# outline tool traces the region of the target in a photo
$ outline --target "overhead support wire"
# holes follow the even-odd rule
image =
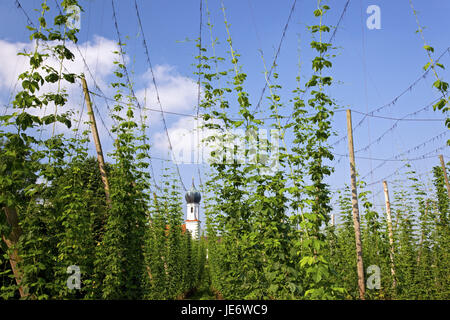
[[[375,109],[368,113],[372,115],[375,113],[377,113],[386,108],[390,106],[392,106],[396,104],[397,100],[408,92],[412,90],[422,79],[425,79],[430,69],[427,69],[424,73],[409,86],[404,90],[396,97],[390,101],[390,102]],[[446,52],[450,50],[450,47],[447,47],[436,60],[436,62],[438,62]],[[358,126],[364,121],[365,117],[360,121],[356,127]]]
[[[79,54],[82,59],[84,66],[89,74],[91,78],[93,81],[95,87],[104,97],[104,94],[97,82],[93,74],[90,69],[89,65],[87,63],[85,58],[80,49],[78,44],[75,41],[74,43],[76,48]],[[61,15],[63,14],[62,10],[57,1],[58,0],[54,0],[57,7]],[[105,103],[109,112],[112,112],[108,103],[105,98]],[[112,120],[115,122],[115,119]]]
[[[103,94],[103,93],[96,82],[88,66],[84,57],[81,52],[77,43],[74,43],[82,59],[85,66],[94,82],[96,88]],[[19,1],[20,0],[15,0],[15,3],[18,9],[22,10],[20,11],[25,15],[28,24],[35,28],[35,25],[31,20],[25,9],[23,7]],[[93,106],[99,117],[103,126],[107,132],[109,136],[113,139],[112,135],[110,131],[106,125],[97,107],[94,102]],[[62,16],[63,13],[62,10],[57,1],[58,0],[55,0],[56,7],[57,7],[59,12]],[[63,64],[63,69],[64,67],[65,71],[69,73],[70,72]],[[108,105],[106,100],[105,101],[106,103],[109,110],[109,105]],[[81,84],[78,85],[81,87]],[[42,130],[41,133],[42,135]]]
[[[119,43],[119,48],[121,59],[122,59],[123,67],[127,81],[128,82],[130,91],[133,97],[136,101],[136,103],[139,109],[141,109],[141,106],[135,94],[132,81],[131,80],[128,70],[126,66],[125,55],[122,46],[123,46],[123,42],[122,42],[120,33],[118,25],[115,7],[114,2],[114,0],[111,0],[112,6],[113,15],[114,23],[115,28]]]
[[[362,38],[361,36],[362,58],[363,79],[364,85],[364,103],[366,112],[368,112],[368,98],[367,75],[367,68],[366,55],[365,32],[364,16],[363,9],[363,5],[362,0],[360,0],[360,14],[361,32]],[[370,127],[370,122],[371,121],[367,120],[367,128],[369,145],[368,149],[369,157],[372,157],[372,151],[370,147],[372,145],[371,141],[372,137]],[[369,165],[372,172],[372,168],[373,169],[372,165],[372,160],[369,160]],[[371,174],[371,181],[373,181],[373,177]]]
[[[193,118],[197,118],[197,115],[170,111],[166,111],[164,110],[146,107],[142,107],[143,110],[147,110],[153,112],[162,113],[171,115],[189,117]],[[110,101],[114,101],[117,103],[126,105],[127,103],[123,101],[118,101],[111,97],[110,97],[97,93],[93,91],[89,91],[91,94],[108,100]],[[262,118],[256,118],[254,119],[261,120],[270,120],[274,118],[270,117],[264,117]],[[347,110],[345,109],[336,109],[338,110],[333,110],[333,112],[341,112]],[[217,118],[213,116],[210,116],[211,119],[222,120],[219,118]],[[231,118],[232,121],[238,121],[241,119],[235,118]],[[303,116],[311,116],[316,115],[311,113],[312,114],[306,114]],[[287,118],[287,116],[280,116],[280,118]],[[199,113],[199,117],[203,116]]]
[[[141,124],[143,128],[143,140],[144,144],[147,144],[145,133],[145,129],[142,122],[142,108],[138,100],[134,91],[133,84],[131,81],[128,70],[126,66],[125,57],[122,47],[123,43],[122,43],[119,29],[117,19],[115,7],[114,0],[111,1],[112,7],[114,24],[119,43],[119,51],[122,59],[122,63],[125,74],[129,87],[130,92],[136,103],[140,111],[141,119]],[[154,171],[151,157],[147,150],[145,151],[149,161],[149,165],[151,172],[152,179],[156,188],[160,191],[160,187],[157,184]],[[119,103],[115,98],[114,100],[118,103]]]
[[[442,138],[443,137],[449,132],[447,130],[431,138],[426,141],[407,150],[388,159],[386,159],[376,167],[363,177],[364,178],[366,177],[384,165],[386,162],[391,161],[399,161],[400,157],[404,156],[423,147],[427,144]],[[417,158],[415,159],[420,160],[433,157],[435,156],[435,155],[427,157],[427,156],[430,152]],[[443,147],[441,147],[434,151],[437,151],[443,149]],[[407,161],[409,160],[404,160]]]
[[[283,30],[279,44],[272,64],[268,74],[267,77],[267,81],[266,81],[261,93],[259,100],[255,108],[254,112],[256,112],[259,108],[263,98],[266,89],[274,68],[276,66],[276,62],[278,58],[281,48],[284,39],[293,13],[297,2],[297,0],[294,0],[293,4],[292,4],[288,18]]]
[[[340,25],[343,20],[344,17],[346,12],[349,5],[350,0],[347,0],[346,4],[345,4],[338,21],[333,32],[333,33],[328,41],[329,44],[332,45],[332,43],[336,35]],[[301,97],[301,100],[303,100],[305,96],[308,92],[310,88],[311,87],[306,87]],[[284,126],[285,128],[289,123],[293,115],[293,113],[292,113],[286,118],[288,118]],[[314,75],[317,75],[317,71],[314,71]],[[262,95],[260,99],[261,101],[262,97]],[[336,112],[336,110],[333,111]]]
[[[99,86],[93,74],[90,69],[89,65],[87,63],[85,58],[80,49],[78,43],[74,42],[76,48],[79,54],[88,73],[92,79],[95,87],[103,96],[105,95]],[[108,127],[105,123],[95,103],[93,103],[93,106],[99,117],[103,126],[112,140],[114,140],[114,139]],[[60,14],[63,15],[63,14],[62,10],[57,1],[58,0],[54,0],[56,7],[57,7]],[[110,113],[111,109],[106,99],[105,98],[105,103],[107,108]],[[65,67],[63,68],[68,72],[69,72]],[[116,122],[114,118],[112,122]]]
[[[340,25],[347,10],[348,6],[350,2],[350,0],[347,0],[342,12],[339,19],[337,24],[328,42],[331,43],[336,35],[338,29]]]
[[[400,187],[404,187],[404,182],[410,181],[410,178],[405,178],[407,179],[393,180],[389,181],[390,184],[396,185]],[[417,178],[419,178],[425,175],[428,175],[433,172],[431,171],[428,171],[420,173],[415,173],[414,177]],[[382,187],[379,191],[373,194],[374,197],[378,196],[378,195],[384,191]],[[380,183],[383,182],[379,180],[375,183]],[[382,205],[376,205],[378,206],[384,206],[382,207],[386,206],[384,204]],[[398,172],[395,173],[398,174]],[[375,205],[377,204],[373,204]]]
[[[409,164],[407,161],[405,164],[397,168],[394,172],[387,176],[374,182],[367,184],[367,186],[373,185],[381,182],[384,180],[386,180],[396,174],[398,174],[400,170],[408,166]],[[430,152],[424,154],[420,157],[424,158],[428,156],[432,153],[433,153],[433,157],[435,157],[439,155],[437,153],[449,147],[446,145],[443,146],[438,148]]]
[[[408,119],[405,117],[411,116],[423,111],[427,110],[431,105],[427,105],[426,107],[417,111],[413,113],[408,114],[405,116],[401,118],[397,118],[384,116],[374,115],[366,113],[365,113],[351,109],[353,111],[352,112],[364,115],[368,117],[378,118],[382,119],[400,121],[422,122],[426,122],[431,121],[429,122],[435,121],[439,122],[440,121],[444,121],[447,119],[445,118],[418,118]]]
[[[197,110],[196,114],[197,128],[197,163],[198,161],[197,168],[200,186],[204,186],[203,185],[201,177],[200,164],[200,136],[199,115],[200,111],[201,93],[201,85],[202,63],[202,38],[203,16],[203,0],[199,0],[199,29],[198,62],[198,79],[197,102]]]
[[[178,164],[177,164],[171,140],[169,134],[167,124],[165,119],[164,112],[159,93],[153,68],[150,57],[149,51],[144,32],[141,19],[140,17],[138,5],[136,0],[134,1],[139,27],[142,34],[144,50],[146,55],[147,62],[149,66],[151,72],[153,85],[154,85],[157,101],[158,105],[159,105],[164,127],[168,142],[171,153],[175,164],[178,176],[179,176],[180,182],[184,190],[187,190],[185,185],[183,182]],[[113,10],[113,14],[116,28],[118,36],[120,37],[117,24],[117,19],[115,14],[114,1],[112,0]]]
[[[358,159],[369,160],[379,161],[388,162],[398,162],[411,161],[415,161],[427,159],[432,158],[437,156],[438,155],[434,155],[430,156],[422,156],[414,158],[403,158],[399,159],[385,158],[380,158],[368,157],[360,156],[356,156],[354,157]],[[345,157],[349,157],[349,155],[348,154],[344,154],[332,153],[334,155]],[[437,151],[442,150],[443,147],[441,147],[433,151]],[[371,171],[376,171],[374,170],[378,168],[381,166],[379,166],[375,168]],[[367,177],[368,176],[366,175],[361,178],[363,179]],[[369,173],[368,175],[370,175],[370,171]]]
[[[15,5],[16,3],[17,8],[21,10],[25,16],[27,20],[28,25],[30,25],[34,27],[36,26],[34,24],[25,10],[22,6],[20,2],[17,0],[15,0]]]
[[[393,106],[397,103],[398,99],[405,95],[408,92],[412,91],[412,90],[421,80],[425,79],[428,74],[430,70],[431,69],[427,69],[426,71],[411,84],[399,94],[389,102],[385,104],[374,109],[368,113],[354,126],[353,130],[355,130],[362,125],[362,124],[368,116],[372,116],[375,114],[388,107]],[[436,60],[435,62],[439,62],[442,57],[448,52],[450,55],[450,47],[447,47]],[[346,140],[346,136],[344,136],[330,145],[334,146]]]
[[[397,119],[393,125],[382,133],[379,137],[364,147],[357,150],[354,152],[356,153],[364,151],[367,151],[373,144],[378,143],[390,132],[394,130],[397,126],[400,121],[408,117],[416,114],[425,110],[427,110],[436,102],[441,99],[439,98],[435,100],[434,100],[428,104],[424,107],[414,112],[410,113],[406,115],[400,119]]]

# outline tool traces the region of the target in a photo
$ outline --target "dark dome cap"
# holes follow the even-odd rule
[[[201,199],[201,195],[200,192],[195,189],[194,181],[193,179],[191,189],[186,193],[185,198],[188,204],[189,203],[200,203]]]

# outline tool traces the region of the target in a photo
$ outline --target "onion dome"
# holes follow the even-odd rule
[[[194,183],[194,179],[193,178],[191,189],[186,193],[185,198],[188,204],[189,203],[200,203],[201,197],[200,191],[196,190]]]

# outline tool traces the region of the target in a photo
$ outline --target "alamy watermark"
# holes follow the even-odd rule
[[[70,290],[77,289],[78,291],[81,287],[81,273],[80,268],[76,265],[72,265],[68,267],[67,268],[66,273],[71,274],[68,278],[66,282],[67,286]]]
[[[381,10],[379,6],[377,5],[369,5],[367,8],[366,13],[370,15],[367,19],[366,21],[366,25],[369,30],[377,29],[381,29]]]
[[[381,287],[381,271],[379,266],[375,265],[370,265],[367,269],[367,274],[372,274],[367,278],[366,285],[368,289],[375,289],[379,290]]]
[[[75,5],[71,5],[67,7],[66,11],[68,16],[69,16],[67,21],[66,24],[67,28],[72,29],[81,29],[81,9],[79,6]]]
[[[227,130],[214,129],[202,130],[198,130],[194,128],[194,132],[184,129],[179,129],[171,135],[172,147],[172,160],[178,163],[189,164],[195,163],[222,164],[251,164],[258,165],[262,174],[274,174],[279,168],[279,145],[280,131],[277,129],[255,129],[243,131],[243,129]]]

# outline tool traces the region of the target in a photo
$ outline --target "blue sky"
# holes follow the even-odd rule
[[[332,75],[336,84],[329,92],[340,108],[347,108],[366,113],[391,102],[423,74],[422,66],[428,62],[422,39],[415,32],[417,25],[408,0],[351,0],[334,39],[337,57],[333,59]],[[165,110],[195,115],[197,88],[194,64],[197,51],[193,40],[199,37],[199,1],[183,0],[161,1],[138,1],[145,34],[160,91],[162,105]],[[259,49],[263,51],[267,65],[272,62],[291,8],[294,1],[242,0],[224,1],[234,47],[241,55],[240,62],[248,78],[246,84],[252,104],[256,105],[265,82],[263,65]],[[435,157],[413,162],[413,169],[420,173],[425,173],[438,163],[437,153],[450,158],[448,149],[435,150],[444,146],[448,137],[443,121],[399,121],[394,129],[385,133],[396,122],[392,119],[368,118],[354,132],[355,150],[373,143],[367,150],[358,152],[355,156],[382,159],[390,158],[417,146],[421,146],[401,158],[416,158],[425,154]],[[80,0],[84,10],[82,14],[79,47],[103,92],[110,97],[114,93],[107,85],[112,78],[112,54],[117,38],[112,16],[111,0]],[[279,84],[283,86],[281,94],[286,104],[283,113],[289,115],[291,91],[296,87],[297,65],[300,57],[300,72],[303,83],[310,77],[312,52],[309,46],[311,37],[305,27],[315,22],[312,13],[316,6],[316,1],[298,0],[285,36],[278,59]],[[0,57],[5,63],[0,74],[0,99],[3,109],[14,89],[16,73],[24,67],[13,52],[30,46],[25,14],[18,9],[14,0],[1,0],[0,5]],[[152,101],[152,86],[138,25],[133,0],[115,0],[119,27],[122,37],[127,43],[128,68],[134,71],[133,78],[138,96],[142,97],[147,90],[149,107],[158,108]],[[426,28],[424,32],[427,43],[436,49],[432,57],[436,58],[450,46],[449,25],[450,2],[443,0],[413,0],[420,23]],[[434,76],[430,73],[394,103],[374,115],[401,118],[423,108],[439,96],[432,87]],[[220,42],[218,49],[222,57],[227,55],[226,33],[219,1],[203,1],[203,17],[202,40],[204,47],[211,48],[206,9],[208,5],[214,35]],[[168,159],[166,139],[160,115],[150,112],[149,133],[153,145],[152,153],[155,157]],[[337,157],[333,164],[336,172],[328,179],[332,189],[339,188],[350,181],[348,157]],[[401,166],[403,162],[387,162],[367,177],[366,182],[370,183],[388,176]],[[369,30],[365,24],[369,15],[365,11],[370,4],[381,8],[381,30]],[[336,25],[347,0],[327,1],[331,8],[324,21],[327,25]],[[191,118],[166,114],[170,134],[193,124]],[[335,142],[346,133],[345,112],[337,112],[333,120],[334,128],[338,135],[330,140]],[[188,186],[194,174],[198,185],[197,166],[192,164],[179,164],[183,180]],[[362,177],[382,161],[357,158],[357,167]],[[38,15],[33,9],[39,7],[40,0],[21,0],[20,3],[35,24]],[[445,118],[442,113],[433,111],[431,107],[407,119]],[[71,88],[73,96],[70,102],[73,107],[80,109],[82,98],[80,88]],[[381,181],[370,188],[377,194],[376,205],[383,205]],[[105,117],[106,126],[110,125],[103,100],[94,97],[95,103]],[[101,138],[106,150],[110,149],[111,142],[104,128],[100,128]],[[335,146],[334,152],[341,155],[348,153],[346,140]],[[439,62],[450,68],[450,53],[447,52]],[[162,161],[153,160],[155,174],[160,173]],[[87,73],[79,58],[75,70]],[[353,125],[357,124],[363,115],[353,113]],[[448,80],[448,70],[439,70],[439,76]],[[95,91],[92,79],[87,75],[89,87]],[[421,144],[442,133],[441,138]],[[420,177],[426,183],[429,174]],[[50,7],[54,7],[54,0],[48,0]],[[383,135],[379,143],[372,142]],[[393,181],[397,176],[393,175],[387,181]],[[260,109],[267,110],[267,102]],[[179,143],[175,134],[173,140]]]

